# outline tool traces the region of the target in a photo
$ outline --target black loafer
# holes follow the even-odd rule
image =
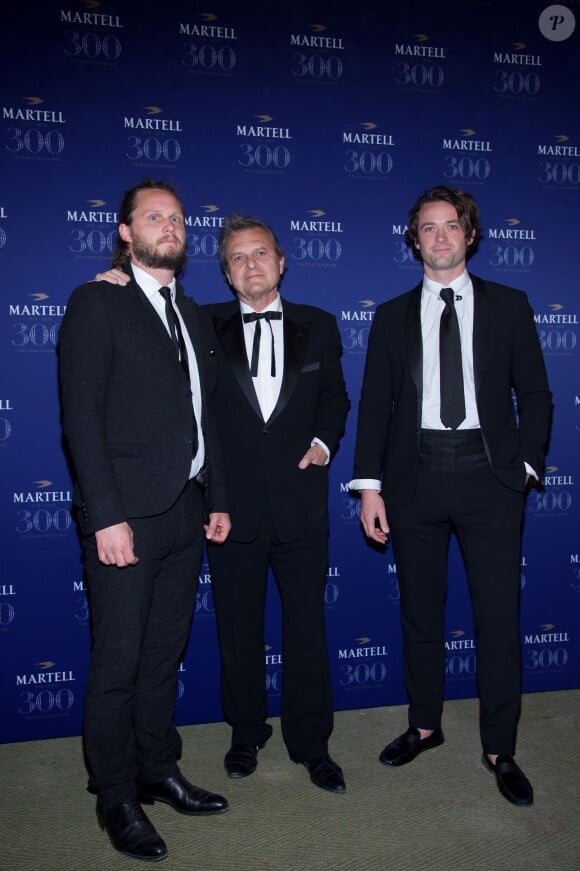
[[[224,767],[229,778],[242,778],[251,775],[256,769],[258,752],[264,745],[258,745],[237,743],[233,743],[227,753],[224,759]]]
[[[168,777],[158,783],[138,783],[138,801],[147,804],[152,804],[156,801],[164,802],[182,814],[202,816],[220,814],[229,810],[229,804],[225,798],[193,785],[178,771],[174,776]]]
[[[322,789],[339,794],[345,793],[346,787],[342,769],[329,755],[302,762],[307,769],[310,775],[310,779],[313,784]]]
[[[105,809],[101,800],[97,798],[96,812],[100,827],[106,831],[113,847],[121,853],[129,857],[146,861],[161,861],[169,855],[166,845],[141,807],[136,801],[128,800],[120,802],[110,809]]]
[[[385,747],[380,755],[379,759],[382,764],[392,766],[400,766],[408,763],[415,759],[418,754],[426,750],[431,749],[440,745],[444,742],[444,736],[440,728],[435,729],[431,735],[425,738],[421,739],[419,730],[411,726],[407,731]]]
[[[496,761],[493,765],[484,752],[482,759],[484,766],[495,775],[498,788],[501,794],[512,803],[519,806],[528,806],[533,804],[533,787],[523,772],[515,762],[512,756],[506,754],[498,756]]]

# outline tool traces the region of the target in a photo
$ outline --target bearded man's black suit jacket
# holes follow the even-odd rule
[[[132,281],[124,288],[101,281],[84,284],[72,293],[60,331],[59,346],[63,427],[75,471],[74,501],[78,511],[93,632],[93,645],[86,693],[84,727],[85,748],[94,784],[107,808],[135,798],[138,779],[154,784],[176,773],[181,741],[173,722],[177,670],[185,650],[195,604],[206,512],[227,512],[224,472],[211,409],[217,369],[214,334],[208,316],[177,287],[177,303],[195,350],[201,385],[207,480],[206,494],[191,478],[194,416],[190,386],[165,325],[127,266]],[[126,521],[133,532],[137,564],[121,568],[99,562],[94,532]]]

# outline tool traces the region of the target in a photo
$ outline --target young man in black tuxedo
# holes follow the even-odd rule
[[[457,533],[466,564],[472,597],[477,650],[477,670],[484,765],[494,773],[500,792],[515,805],[530,805],[533,800],[533,788],[513,758],[520,705],[520,642],[519,638],[520,538],[526,485],[541,477],[551,412],[551,397],[532,312],[524,293],[477,277],[466,270],[466,261],[480,237],[479,211],[470,194],[438,186],[420,196],[409,215],[407,241],[423,264],[424,278],[413,290],[378,306],[371,330],[360,403],[352,490],[361,491],[361,522],[366,536],[382,545],[392,536],[400,588],[406,688],[410,701],[408,730],[383,750],[380,761],[395,767],[410,762],[421,752],[444,743],[441,722],[445,668],[444,623],[447,553],[451,532]]]
[[[162,182],[146,181],[126,192],[120,211],[118,248],[113,264],[122,268],[126,287],[93,282],[78,287],[71,296],[60,332],[59,346],[63,425],[76,477],[74,500],[78,513],[92,623],[93,643],[86,693],[84,724],[85,747],[97,800],[97,817],[117,850],[133,858],[154,861],[166,858],[168,849],[141,807],[141,803],[165,802],[181,813],[201,816],[228,811],[227,800],[190,784],[177,768],[182,743],[173,721],[178,666],[185,651],[193,613],[204,538],[221,545],[230,531],[223,465],[211,404],[216,377],[215,340],[208,317],[184,293],[176,278],[185,261],[184,209],[173,188]]]

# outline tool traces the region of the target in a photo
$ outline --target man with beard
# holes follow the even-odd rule
[[[93,643],[86,693],[84,724],[85,748],[97,801],[97,818],[117,850],[133,858],[154,861],[167,857],[167,847],[144,812],[140,803],[165,802],[181,813],[193,815],[217,814],[229,810],[226,799],[192,785],[178,770],[181,740],[173,722],[177,670],[185,649],[193,613],[204,537],[217,544],[224,543],[230,530],[220,449],[208,400],[214,388],[216,359],[210,322],[174,279],[185,263],[184,209],[171,185],[146,180],[126,193],[120,211],[118,248],[113,262],[130,277],[126,287],[91,282],[77,288],[70,298],[60,332],[60,372],[64,429],[76,476],[74,501],[77,508],[92,619]]]

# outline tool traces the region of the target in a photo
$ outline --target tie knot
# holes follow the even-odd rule
[[[159,288],[159,292],[165,300],[167,302],[171,302],[171,290],[168,286],[163,286]]]
[[[455,293],[452,287],[441,288],[440,294],[440,298],[445,302],[446,306],[454,306]]]
[[[267,312],[252,312],[243,314],[243,319],[244,323],[248,323],[263,319],[268,321],[273,320],[280,320],[282,317],[282,313],[279,311],[269,311]]]

